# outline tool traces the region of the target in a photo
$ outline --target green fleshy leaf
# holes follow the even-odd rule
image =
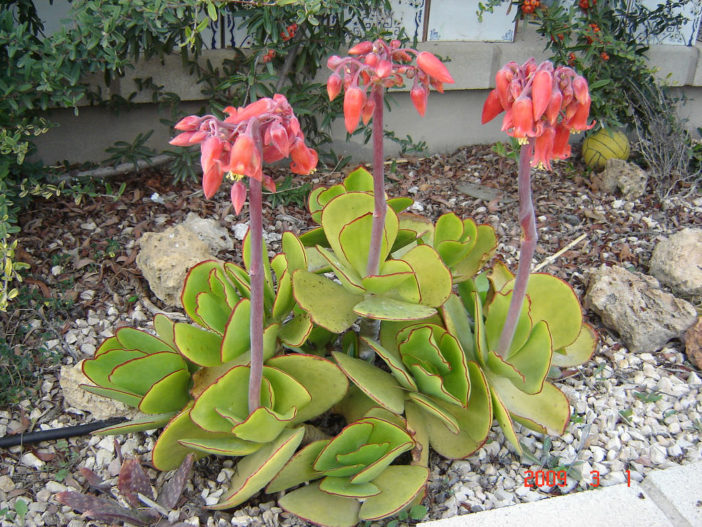
[[[536,394],[526,394],[515,387],[509,380],[488,374],[488,379],[490,384],[498,394],[505,407],[509,411],[512,418],[530,428],[543,433],[548,433],[559,435],[563,433],[570,416],[570,409],[568,401],[564,394],[550,383],[545,382],[542,391]]]
[[[447,267],[451,268],[465,258],[469,253],[472,247],[467,243],[460,242],[453,240],[446,240],[434,245],[435,249]]]
[[[350,478],[332,477],[325,477],[320,483],[320,490],[328,494],[345,497],[359,498],[367,498],[376,495],[380,493],[380,489],[372,483],[351,483]]]
[[[401,414],[404,407],[404,392],[399,384],[392,375],[360,359],[353,358],[338,352],[333,352],[332,355],[343,371],[364,393],[378,404],[397,414]]]
[[[436,223],[434,233],[434,244],[435,246],[440,243],[448,240],[461,241],[464,229],[463,223],[457,215],[453,213],[447,213],[440,216]]]
[[[363,294],[365,291],[360,277],[354,269],[341,263],[332,252],[321,247],[317,247],[318,254],[324,258],[336,276],[344,287],[350,292],[359,294]]]
[[[443,263],[439,255],[434,249],[427,245],[420,245],[410,250],[402,256],[402,260],[408,263],[412,268],[415,273],[420,295],[419,303],[428,306],[437,307],[443,304],[447,299],[451,292],[452,281],[450,272]]]
[[[487,344],[485,327],[482,309],[482,305],[480,301],[478,292],[475,291],[471,294],[473,302],[473,316],[475,323],[474,329],[475,333],[476,353],[477,362],[483,367],[486,367],[488,353],[489,349]]]
[[[495,291],[502,291],[505,286],[506,285],[514,280],[514,275],[503,262],[499,260],[495,262],[487,276]]]
[[[508,295],[498,291],[494,296],[489,305],[485,306],[485,311],[486,317],[485,324],[485,328],[488,350],[494,351],[497,349],[499,341],[509,308],[512,296],[511,291]],[[530,311],[531,301],[527,295],[524,300],[515,329],[514,336],[507,355],[508,360],[518,350],[523,347],[530,335],[532,328],[532,321],[529,315]]]
[[[404,282],[413,277],[413,270],[409,264],[401,260],[389,260],[381,264],[381,271],[379,275],[370,275],[363,278],[362,283],[363,287],[373,294],[383,294],[400,287]],[[415,286],[417,301],[419,298],[419,290]]]
[[[522,453],[522,449],[514,428],[514,424],[512,418],[494,388],[491,387],[490,390],[494,416],[500,426],[505,437],[514,447],[521,456]]]
[[[339,244],[345,260],[348,261],[359,276],[366,276],[367,272],[367,264],[369,257],[369,250],[368,235],[372,232],[373,218],[373,213],[369,212],[354,219],[347,224],[343,226],[339,233]],[[384,247],[382,243],[381,248],[381,261],[384,261],[384,257],[389,253],[389,247]]]
[[[227,304],[223,297],[216,297],[214,294],[202,293],[197,296],[197,305],[196,310],[205,327],[220,334],[223,334],[227,321],[231,313],[231,309]]]
[[[467,408],[462,408],[437,400],[437,405],[454,418],[458,426],[459,432],[455,434],[445,427],[434,415],[425,414],[428,433],[432,447],[442,456],[453,459],[460,459],[470,456],[485,443],[493,420],[492,406],[488,391],[487,380],[477,364],[471,360],[468,364],[471,386],[471,395]]]
[[[237,464],[237,471],[232,480],[229,489],[218,504],[207,508],[215,510],[229,509],[241,504],[266,486],[290,459],[301,442],[304,435],[304,427],[284,431],[274,443],[267,445],[250,455],[243,457]]]
[[[174,329],[175,341],[178,348],[182,355],[192,362],[201,366],[207,367],[219,365],[221,362],[220,352],[222,344],[222,337],[210,331],[185,323],[176,323]]]
[[[266,488],[266,493],[272,493],[279,492],[306,482],[324,477],[322,473],[314,470],[313,465],[320,453],[326,446],[330,440],[320,440],[309,444],[293,456],[282,469],[273,479]]]
[[[494,229],[488,225],[479,225],[477,228],[477,236],[476,243],[466,257],[452,267],[453,279],[456,282],[463,282],[474,277],[493,255],[497,247],[497,238]]]
[[[589,360],[597,347],[598,337],[597,333],[591,325],[583,323],[582,327],[577,339],[571,344],[565,348],[557,350],[553,353],[552,361],[552,365],[560,367],[570,367],[582,364]]]
[[[191,376],[187,369],[182,369],[169,374],[154,384],[145,394],[139,406],[140,411],[147,414],[160,414],[171,412],[179,411],[187,404],[190,399],[188,392]]]
[[[155,468],[162,471],[168,471],[178,468],[188,453],[194,453],[197,459],[205,456],[204,452],[197,452],[180,444],[179,440],[186,438],[194,439],[199,438],[227,438],[232,436],[228,433],[213,433],[206,431],[191,421],[189,413],[193,403],[191,403],[172,419],[166,426],[156,442],[152,451],[152,462]]]
[[[240,423],[235,425],[232,429],[232,433],[237,437],[243,440],[261,443],[268,443],[276,439],[287,425],[290,424],[290,419],[295,415],[295,408],[290,409],[286,412],[281,414],[264,407],[259,407],[250,414]]]
[[[173,351],[176,351],[176,347],[174,339],[174,327],[175,323],[163,314],[159,313],[154,316],[153,322],[154,328],[159,338],[172,348]]]
[[[343,287],[324,277],[302,270],[298,270],[293,275],[293,292],[297,301],[301,307],[311,315],[313,321],[324,328],[335,333],[341,333],[349,328],[358,317],[353,310],[354,306],[362,300],[362,296],[350,293]]]
[[[261,443],[256,443],[243,440],[235,437],[229,436],[230,437],[208,438],[184,438],[178,441],[183,447],[207,454],[226,456],[245,456],[255,452],[263,446]]]
[[[197,298],[200,293],[210,291],[210,273],[217,269],[221,269],[221,263],[214,260],[208,260],[199,263],[190,269],[186,276],[181,296],[181,302],[185,311],[191,319],[201,326],[206,326],[205,322],[197,312]]]
[[[527,294],[531,300],[531,308],[530,312],[534,323],[543,320],[548,324],[554,349],[560,349],[570,345],[578,338],[582,324],[582,311],[578,299],[570,285],[555,276],[541,273],[531,274],[527,287]]]
[[[298,269],[308,269],[308,263],[304,245],[300,241],[292,232],[287,231],[283,233],[281,243],[283,252],[285,255],[287,262],[287,269],[290,274]]]
[[[433,315],[437,312],[433,307],[405,302],[382,296],[368,296],[353,307],[354,311],[357,315],[380,320],[423,320]]]
[[[144,395],[159,381],[171,373],[181,370],[188,377],[187,367],[180,354],[169,351],[152,354],[126,362],[114,368],[108,378],[113,385],[129,392]],[[169,408],[155,413],[174,410],[177,408]]]
[[[414,441],[407,435],[408,441],[399,445],[371,464],[367,466],[362,470],[350,478],[351,482],[355,484],[360,484],[367,483],[374,480],[382,474],[398,456],[405,452],[410,451],[415,445]]]
[[[231,432],[234,414],[238,417],[239,423],[248,417],[248,385],[250,368],[246,366],[236,366],[228,371],[205,389],[196,400],[190,413],[192,421],[203,429],[213,432]],[[226,411],[227,419],[221,414]]]
[[[288,493],[279,500],[280,507],[296,515],[304,520],[328,527],[354,527],[359,521],[358,513],[361,507],[358,499],[338,496],[325,493],[318,488],[320,483],[316,482]]]
[[[129,421],[106,427],[92,432],[93,435],[113,435],[140,432],[141,431],[157,429],[165,425],[176,415],[174,412],[169,413],[145,416],[135,418]]]
[[[441,313],[445,327],[452,336],[457,339],[460,344],[462,349],[468,360],[475,360],[475,353],[472,329],[470,325],[468,313],[458,297],[453,293],[441,308]]]
[[[309,403],[298,408],[298,414],[292,419],[292,424],[299,424],[318,416],[325,412],[342,399],[348,389],[348,380],[342,371],[332,362],[324,358],[312,355],[296,354],[278,356],[270,359],[266,362],[266,366],[274,367],[284,372],[306,388],[311,399]]]
[[[294,348],[298,348],[304,344],[314,327],[309,314],[305,312],[295,313],[294,317],[283,325],[280,329],[278,336],[283,343],[288,346]]]
[[[374,183],[372,174],[362,167],[359,167],[348,174],[344,180],[343,185],[346,190],[350,192],[354,191],[357,192],[373,192]]]
[[[323,204],[319,200],[319,196],[327,189],[324,187],[317,187],[310,192],[308,196],[308,210],[310,211],[313,221],[319,224],[321,220],[321,212],[323,208]]]
[[[316,272],[314,261],[310,260],[310,253],[309,249],[318,246],[329,248],[329,243],[322,227],[317,227],[300,235],[300,240],[306,248],[306,253],[308,260],[308,270]],[[321,208],[319,214],[321,219]]]
[[[399,214],[399,228],[403,230],[412,231],[415,238],[420,238],[425,240],[429,239],[433,239],[434,231],[434,225],[431,220],[423,216],[404,212],[406,213]]]
[[[409,399],[419,408],[426,413],[426,415],[432,417],[444,425],[443,426],[453,434],[458,434],[460,430],[459,424],[452,414],[444,409],[437,399],[428,396],[420,393],[409,393]],[[457,405],[450,405],[458,408],[460,407]]]
[[[279,321],[283,320],[292,310],[295,304],[295,300],[292,294],[292,280],[289,272],[285,271],[280,277],[278,281],[278,288],[272,309],[272,316],[274,320]]]
[[[118,388],[108,379],[114,368],[131,360],[142,358],[148,356],[143,352],[136,350],[117,348],[109,349],[92,359],[87,359],[82,362],[82,370],[84,375],[98,386]],[[118,341],[114,337],[105,341],[119,345]]]
[[[408,400],[405,405],[405,413],[407,420],[407,430],[411,433],[416,445],[412,452],[413,462],[412,464],[427,467],[429,462],[430,446],[429,430],[424,416],[424,412],[419,406]]]
[[[416,382],[414,380],[399,357],[386,349],[379,343],[371,339],[364,337],[360,337],[386,364],[390,370],[391,373],[402,387],[409,391],[417,391],[418,389]]]
[[[238,266],[231,263],[224,263],[225,273],[235,286],[239,297],[244,298],[250,298],[251,294],[251,290],[250,279],[247,271]]]
[[[235,306],[227,323],[219,352],[218,362],[225,363],[231,361],[250,350],[250,317],[251,303],[249,299],[243,299]]]
[[[509,377],[515,387],[529,394],[534,394],[540,392],[542,388],[550,367],[552,354],[550,333],[547,324],[542,321],[535,325],[528,340],[507,362],[515,368],[518,373],[517,377]]]
[[[174,351],[170,346],[160,339],[146,332],[132,328],[124,327],[116,331],[115,336],[124,349],[131,349],[140,351],[144,353],[151,354],[166,351]]]
[[[89,392],[97,395],[114,399],[129,406],[138,407],[138,406],[142,399],[141,395],[135,394],[121,390],[99,386],[92,386],[83,384],[79,387]]]
[[[396,465],[388,468],[377,478],[373,482],[381,491],[378,495],[367,498],[363,503],[359,512],[359,518],[363,520],[374,521],[391,516],[398,513],[406,507],[416,498],[422,494],[429,476],[429,468],[417,466]]]
[[[387,199],[387,206],[394,210],[398,214],[410,207],[415,201],[411,198],[407,197],[398,197],[394,198]]]
[[[363,467],[362,462],[352,466],[341,464],[338,460],[337,455],[343,453],[354,452],[364,445],[368,444],[373,429],[374,421],[362,420],[350,424],[343,429],[337,436],[330,441],[320,453],[314,463],[313,468],[317,471],[328,474],[339,469],[343,470],[347,473],[341,474],[334,474],[341,477],[355,474],[359,470],[355,467]],[[367,462],[375,461],[371,459]]]

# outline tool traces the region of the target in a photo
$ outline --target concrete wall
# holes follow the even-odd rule
[[[482,106],[488,92],[494,85],[494,75],[503,64],[511,60],[521,62],[533,56],[538,60],[547,58],[542,40],[530,29],[521,29],[513,43],[463,42],[425,42],[419,47],[451,59],[447,65],[457,83],[446,86],[446,94],[430,93],[426,117],[422,118],[417,114],[406,93],[395,93],[392,111],[385,114],[386,126],[402,138],[409,134],[415,141],[426,141],[431,152],[450,152],[463,145],[493,142],[506,139],[499,129],[499,119],[484,126],[479,123]],[[155,129],[149,145],[158,151],[168,148],[167,143],[173,132],[160,124],[157,107],[148,102],[148,95],[140,95],[136,109],[113,114],[103,108],[81,107],[77,118],[72,110],[55,110],[48,117],[61,125],[38,138],[39,154],[45,162],[67,160],[73,162],[100,161],[107,157],[103,151],[117,140],[132,141],[138,133]],[[649,54],[652,64],[659,68],[659,75],[680,89],[689,102],[682,110],[691,131],[702,126],[702,42],[694,46],[653,46]],[[133,77],[153,77],[155,84],[164,84],[166,90],[178,93],[184,101],[183,113],[197,113],[204,104],[194,78],[190,78],[181,70],[179,57],[168,57],[163,65],[158,60],[140,66],[135,74],[109,87],[113,93],[128,96],[135,88]],[[334,151],[352,153],[358,159],[370,159],[370,148],[359,140],[346,141],[342,122],[334,124]],[[218,63],[229,55],[228,50],[212,50],[205,56]],[[395,144],[388,142],[386,151],[390,156],[398,150]]]

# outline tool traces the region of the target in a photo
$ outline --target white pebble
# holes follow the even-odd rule
[[[24,454],[21,458],[21,462],[23,465],[38,469],[44,465],[44,462],[38,458],[32,453],[29,452]]]

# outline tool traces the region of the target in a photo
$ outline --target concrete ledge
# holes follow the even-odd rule
[[[634,483],[630,486],[622,484],[488,511],[418,524],[422,527],[522,527],[526,525],[567,525],[571,527],[586,527],[615,525],[619,527],[691,527],[702,525],[702,462],[649,473],[641,485]]]

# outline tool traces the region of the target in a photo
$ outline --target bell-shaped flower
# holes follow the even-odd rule
[[[349,134],[353,133],[357,127],[360,120],[362,109],[366,100],[366,96],[363,90],[356,86],[348,88],[345,93],[343,107],[346,129]]]
[[[551,101],[551,97],[553,84],[553,78],[551,73],[547,69],[543,69],[536,72],[532,81],[533,117],[535,121],[539,120],[546,110]]]
[[[489,94],[487,99],[483,107],[481,121],[484,124],[490,121],[498,115],[504,110],[499,92],[497,89],[493,89]]]
[[[555,129],[549,126],[544,129],[542,133],[536,136],[534,142],[534,153],[530,164],[535,167],[545,168],[549,170],[551,169],[550,159],[552,159],[553,145],[555,137]]]
[[[252,137],[246,134],[241,134],[235,141],[231,151],[231,155],[228,169],[235,174],[241,174],[258,180],[262,180],[262,166],[261,153],[256,146]]]
[[[363,55],[369,53],[373,50],[373,43],[369,41],[365,41],[358,43],[352,47],[348,50],[349,55]]]
[[[553,143],[552,154],[554,158],[563,159],[567,159],[571,154],[571,147],[569,143],[570,131],[565,126],[559,125],[556,128]]]
[[[263,157],[265,162],[275,162],[288,156],[290,147],[290,140],[287,132],[284,126],[278,122],[274,122],[265,128],[264,137],[264,146]]]
[[[522,138],[533,135],[534,126],[535,122],[533,116],[533,104],[531,99],[525,96],[520,96],[514,103],[511,110],[514,128],[514,137]]]
[[[218,160],[212,164],[208,170],[203,173],[203,178],[202,182],[203,192],[206,198],[209,199],[213,197],[221,185],[224,174],[221,163]]]
[[[309,174],[316,167],[318,160],[318,155],[315,150],[306,146],[302,140],[296,139],[293,144],[290,153],[292,159],[291,166],[291,171],[298,174]]]
[[[375,107],[375,102],[372,98],[368,98],[365,103],[362,109],[361,115],[361,119],[364,125],[368,124],[373,116],[374,111]]]

